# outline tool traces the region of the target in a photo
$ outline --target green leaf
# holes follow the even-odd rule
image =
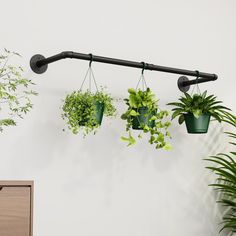
[[[207,91],[205,91],[202,93],[202,97],[205,98],[207,93]]]
[[[173,103],[169,103],[166,105],[170,105],[179,107],[184,108],[185,107],[184,104],[176,102],[171,102]]]
[[[126,113],[125,113],[121,115],[121,119],[126,120],[128,116],[127,115]]]
[[[164,150],[168,151],[172,150],[172,145],[168,143],[164,145],[166,146],[163,147]]]
[[[128,141],[128,143],[130,139],[127,137],[121,136],[121,140],[124,141]]]
[[[193,111],[193,114],[195,118],[199,118],[202,114],[202,110],[201,109],[197,109]]]
[[[30,80],[23,77],[23,68],[20,66],[16,66],[8,64],[8,58],[15,56],[21,56],[17,53],[4,49],[4,55],[0,55],[0,63],[3,65],[0,69],[0,100],[3,105],[1,106],[2,110],[2,115],[3,119],[0,122],[0,131],[3,131],[3,126],[15,126],[18,118],[23,118],[25,113],[26,114],[32,109],[33,105],[31,101],[31,97],[37,95],[36,91],[31,90],[31,86],[35,84]],[[3,117],[3,113],[5,116],[7,117]]]
[[[187,100],[191,100],[192,99],[191,95],[187,94],[189,93],[184,93],[187,99]]]
[[[182,114],[184,110],[182,110],[178,109],[180,110],[175,110],[172,115],[172,120],[176,118],[178,116]]]
[[[182,113],[179,117],[178,122],[180,125],[185,121],[184,115]]]
[[[131,116],[138,116],[140,114],[134,110],[131,110],[130,113]]]
[[[135,96],[131,94],[129,97],[129,103],[130,107],[134,108],[138,108],[138,104],[139,105],[137,97],[135,97]]]
[[[136,142],[136,141],[133,137],[130,131],[129,133],[129,137],[125,137],[123,136],[122,135],[121,140],[128,142],[128,145],[126,146],[130,146],[135,144]]]
[[[129,88],[128,91],[130,94],[134,94],[135,95],[136,94],[136,90],[132,88]]]
[[[16,126],[16,122],[12,119],[1,119],[0,122],[0,126]]]

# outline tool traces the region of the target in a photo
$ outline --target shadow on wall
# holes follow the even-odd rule
[[[11,169],[17,174],[21,175],[22,170],[19,167],[24,163],[24,171],[25,169],[29,170],[24,174],[27,176],[31,176],[32,174],[36,174],[43,171],[53,165],[53,162],[58,160],[62,154],[66,154],[66,150],[64,146],[64,137],[58,134],[61,132],[60,126],[59,126],[54,123],[46,121],[37,121],[30,129],[25,131],[25,135],[20,137],[16,140],[17,144],[14,149],[11,149],[8,154],[11,161]],[[17,152],[20,156],[14,156]],[[60,153],[60,155],[57,154]]]
[[[185,128],[174,123],[170,130],[172,135],[173,151],[168,152],[160,150],[156,150],[154,146],[149,145],[146,138],[140,139],[134,147],[126,147],[126,143],[120,141],[120,136],[125,134],[125,122],[118,118],[110,121],[105,119],[102,128],[94,135],[88,135],[84,140],[81,134],[73,135],[69,131],[63,132],[64,123],[60,116],[60,94],[50,94],[42,96],[39,106],[33,111],[30,123],[25,121],[23,126],[15,127],[18,133],[13,141],[15,149],[9,150],[10,169],[17,176],[35,176],[38,183],[38,193],[39,199],[44,199],[44,193],[47,192],[47,204],[52,203],[59,212],[58,206],[64,203],[64,199],[71,200],[83,199],[85,206],[92,210],[90,201],[86,202],[89,197],[94,206],[100,207],[104,213],[109,208],[114,214],[119,211],[119,206],[127,206],[131,204],[134,208],[142,201],[150,201],[157,211],[163,205],[170,208],[174,216],[169,216],[168,212],[163,213],[163,219],[170,217],[174,221],[176,216],[183,217],[176,220],[183,222],[190,217],[193,222],[198,221],[195,231],[202,224],[206,224],[206,228],[211,228],[213,233],[215,224],[212,219],[212,213],[216,208],[215,199],[207,187],[202,158],[210,152],[216,151],[222,143],[221,136],[217,139],[218,133],[222,131],[217,127],[212,126],[207,135],[203,136],[193,136],[186,134]],[[124,103],[118,103],[118,111],[124,111]],[[135,194],[139,195],[133,206],[132,204]],[[75,206],[71,204],[68,212],[73,211]],[[75,208],[79,211],[83,203]],[[204,208],[204,221],[201,214]],[[179,200],[176,205],[175,196]],[[18,158],[14,155],[19,152]],[[55,216],[52,210],[51,217]],[[59,195],[60,199],[54,200]],[[24,164],[24,169],[20,168]],[[210,197],[210,201],[205,200]],[[211,208],[207,207],[211,203]],[[154,215],[158,219],[159,215]],[[205,192],[204,197],[201,193]],[[145,209],[146,204],[142,207]]]
[[[83,139],[81,134],[77,135],[70,134],[68,130],[64,136],[64,144],[67,148],[65,159],[70,162],[74,169],[69,174],[70,177],[63,181],[63,188],[68,189],[73,189],[74,192],[78,192],[82,189],[92,185],[104,183],[102,189],[104,189],[106,198],[112,193],[114,187],[114,179],[120,183],[125,182],[128,176],[133,174],[129,172],[139,171],[141,175],[150,168],[154,169],[157,174],[168,173],[176,166],[176,163],[181,155],[177,155],[175,159],[171,158],[173,152],[168,152],[159,150],[157,151],[154,146],[149,145],[147,139],[137,140],[137,144],[132,147],[126,147],[126,143],[120,140],[120,137],[125,134],[125,122],[119,119],[120,113],[116,119],[111,120],[105,119],[101,128],[96,135],[89,135]],[[124,103],[118,103],[117,105],[120,112],[124,110]],[[103,180],[98,183],[96,182],[99,178]],[[180,148],[178,152],[181,152]]]
[[[205,158],[220,153],[228,153],[232,150],[230,150],[229,139],[227,135],[223,133],[227,131],[229,132],[232,131],[232,127],[227,124],[224,123],[220,124],[215,122],[211,122],[211,128],[209,129],[209,133],[210,139],[206,137],[204,138],[206,139],[201,140],[205,156]],[[208,188],[212,188],[211,189],[205,197],[207,202],[212,205],[212,211],[215,216],[216,216],[217,222],[219,222],[220,223],[225,212],[225,207],[219,204],[216,204],[219,198],[220,194],[211,187]],[[209,173],[205,176],[209,177],[206,180],[208,184],[214,183],[216,177],[214,173],[209,170],[205,170]],[[235,235],[225,230],[219,235],[226,236],[230,236]],[[204,166],[212,165],[214,164],[204,161]],[[219,224],[218,227],[219,231],[221,229],[222,225]]]
[[[26,176],[26,178],[37,175],[39,173],[46,171],[58,161],[62,156],[66,156],[65,136],[62,130],[60,112],[60,106],[61,98],[57,99],[60,95],[56,93],[49,94],[50,90],[45,94],[39,92],[40,94],[35,103],[34,108],[30,114],[15,127],[11,130],[7,130],[4,134],[6,138],[12,137],[10,142],[5,144],[15,147],[8,150],[8,158],[10,161],[10,170],[17,176]],[[24,165],[24,173],[22,173],[21,165]],[[53,98],[57,95],[56,99]]]

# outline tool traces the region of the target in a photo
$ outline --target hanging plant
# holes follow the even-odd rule
[[[127,110],[121,117],[122,119],[127,121],[126,128],[127,133],[128,131],[128,137],[121,137],[122,140],[128,142],[128,146],[135,144],[136,140],[132,134],[132,130],[139,130],[150,135],[149,142],[150,144],[154,144],[157,149],[162,148],[166,150],[170,150],[171,146],[166,140],[166,138],[170,138],[170,134],[168,131],[168,127],[172,124],[164,119],[168,116],[168,112],[164,110],[160,110],[158,105],[158,101],[155,96],[149,88],[143,91],[139,89],[137,90],[131,88],[128,89],[129,97],[124,100],[128,106]],[[142,134],[138,134],[138,138],[142,138]]]
[[[70,94],[66,96],[62,110],[63,110],[62,117],[67,123],[69,128],[73,134],[77,134],[81,129],[85,135],[93,131],[95,132],[97,128],[101,125],[103,116],[111,117],[115,116],[116,109],[113,104],[113,98],[102,90],[93,94],[89,91],[81,92],[83,91],[75,91]]]
[[[14,66],[9,64],[9,60],[14,56],[21,57],[20,54],[4,49],[4,53],[0,57],[0,132],[4,131],[3,130],[4,126],[15,126],[17,123],[17,118],[23,118],[25,114],[29,112],[33,105],[30,99],[31,95],[36,95],[38,94],[30,89],[30,85],[35,85],[31,80],[27,79],[23,76],[24,71],[22,67],[18,66]]]
[[[69,94],[65,97],[64,103],[62,107],[62,117],[66,122],[69,128],[73,134],[77,134],[80,130],[83,132],[84,136],[91,132],[95,134],[96,130],[100,127],[104,115],[108,117],[114,117],[116,114],[116,110],[113,104],[114,99],[111,96],[111,95],[105,92],[104,88],[98,89],[91,66],[91,61],[80,89]],[[82,88],[87,78],[89,78],[89,89],[85,91],[82,91]],[[95,93],[91,92],[91,86],[92,78],[97,90]]]
[[[187,93],[180,97],[178,102],[172,102],[167,104],[176,107],[172,109],[173,113],[172,115],[172,119],[179,117],[178,121],[181,126],[185,121],[188,133],[207,133],[210,120],[211,116],[220,123],[224,117],[225,112],[230,109],[226,107],[221,105],[223,101],[217,101],[216,96],[212,95],[207,96],[207,91],[203,92],[205,93],[191,95]]]

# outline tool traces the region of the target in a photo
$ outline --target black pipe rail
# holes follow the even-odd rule
[[[98,56],[90,54],[86,54],[69,51],[65,51],[50,57],[46,58],[39,54],[33,56],[30,61],[30,66],[33,71],[38,74],[44,73],[47,69],[49,64],[62,59],[71,58],[84,60],[93,61],[109,64],[124,66],[129,67],[138,68],[146,70],[150,70],[168,73],[183,75],[178,80],[178,85],[179,89],[183,92],[187,92],[192,84],[203,83],[211,81],[217,80],[218,76],[216,74],[212,74],[198,71],[197,70],[193,71],[184,69],[173,68],[164,66],[157,65],[141,62],[137,62],[120,59]],[[196,79],[190,80],[185,76],[197,77]]]

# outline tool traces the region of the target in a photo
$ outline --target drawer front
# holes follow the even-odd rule
[[[0,236],[30,236],[30,231],[31,231],[30,227],[31,213],[31,194],[30,187],[24,186],[15,187],[11,186],[8,186],[0,188]]]

